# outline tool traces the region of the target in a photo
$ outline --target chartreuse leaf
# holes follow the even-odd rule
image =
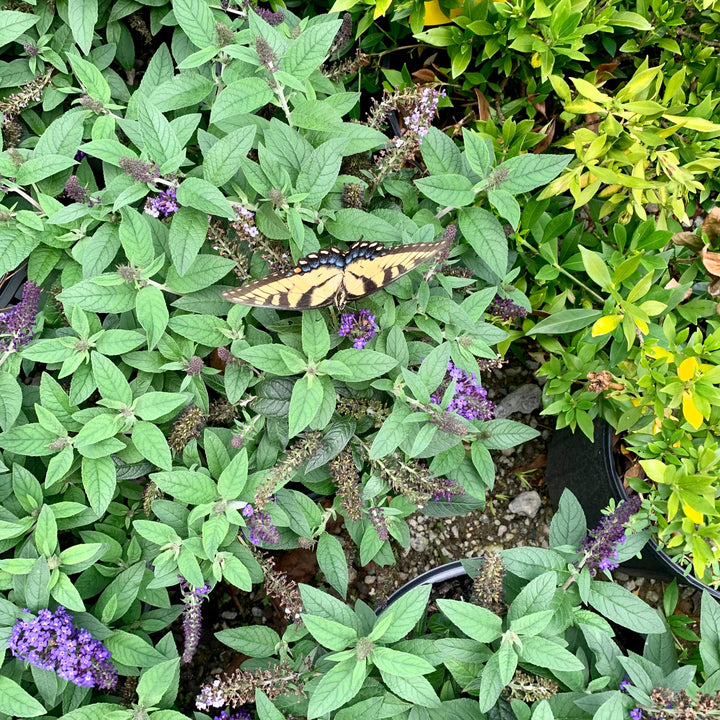
[[[171,495],[180,501],[195,505],[215,501],[218,496],[217,487],[211,478],[202,473],[179,468],[173,470],[155,473],[150,476],[154,483],[163,491]]]
[[[136,315],[140,326],[144,329],[147,336],[147,348],[152,351],[157,345],[167,326],[169,315],[168,309],[162,291],[157,287],[149,285],[140,289],[137,295]]]
[[[93,375],[99,391],[103,399],[115,401],[121,403],[126,406],[130,405],[132,401],[132,391],[125,377],[119,369],[116,364],[98,352],[93,352],[91,358]]]
[[[322,384],[317,376],[307,374],[295,382],[291,397],[288,418],[289,427],[288,429],[289,437],[294,437],[307,427],[317,413],[322,404],[324,390]]]
[[[114,495],[116,487],[116,472],[115,465],[110,457],[104,457],[94,458],[84,457],[82,461],[82,482],[91,507],[99,518],[104,514]]]
[[[433,708],[440,707],[441,702],[431,684],[425,678],[420,675],[408,677],[404,677],[385,671],[381,669],[380,672],[383,680],[390,690],[401,698],[422,707]]]
[[[406,678],[427,674],[434,670],[434,666],[424,659],[416,655],[381,646],[376,646],[372,652],[370,658],[375,666],[382,672],[386,672]]]

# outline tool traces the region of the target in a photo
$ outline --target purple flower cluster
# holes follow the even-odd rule
[[[213,720],[252,720],[252,716],[249,710],[245,708],[238,708],[236,712],[231,715],[227,710],[221,711],[220,715],[214,717]]]
[[[443,488],[437,490],[431,499],[433,501],[439,501],[444,500],[449,502],[453,496],[465,495],[466,493],[465,489],[454,479],[440,478],[435,480],[435,482],[444,486]]]
[[[97,687],[103,689],[111,689],[115,687],[118,678],[116,669],[110,660],[111,654],[102,642],[93,638],[88,630],[75,628],[71,617],[63,606],[59,606],[54,613],[47,609],[40,610],[37,617],[32,620],[19,619],[13,628],[8,646],[14,656],[39,668],[54,671],[59,677],[82,687]]]
[[[474,373],[469,375],[463,370],[456,367],[452,361],[448,361],[447,373],[443,382],[436,392],[430,396],[431,402],[440,405],[444,394],[451,382],[455,380],[455,391],[451,401],[445,411],[454,412],[468,420],[489,420],[494,417],[496,408],[493,402],[487,399],[487,392],[482,386]]]
[[[181,576],[177,576],[181,579],[180,586],[184,605],[183,614],[184,650],[180,661],[185,664],[190,663],[197,650],[201,635],[201,605],[211,590],[211,586],[207,583],[201,587],[194,587]]]
[[[406,128],[417,136],[420,145],[423,138],[428,132],[436,113],[439,99],[446,96],[445,90],[439,91],[433,88],[426,87],[422,91],[418,99],[412,108],[410,114],[403,117]]]
[[[527,310],[513,302],[510,298],[503,298],[496,294],[488,309],[488,312],[506,321],[511,321],[515,319],[524,319],[527,315]]]
[[[144,208],[144,212],[156,218],[162,217],[167,218],[179,210],[179,206],[177,201],[175,188],[170,188],[161,192],[157,198],[147,198],[146,203]]]
[[[371,314],[369,310],[361,310],[356,313],[346,313],[341,316],[341,324],[338,334],[341,337],[353,338],[353,347],[356,349],[363,349],[367,344],[375,335],[379,329],[375,321],[375,316]]]
[[[32,339],[41,291],[37,284],[32,281],[27,281],[23,287],[22,298],[20,302],[5,312],[0,313],[0,333],[10,337],[0,338],[0,352],[13,352],[26,345]]]
[[[576,567],[585,567],[589,569],[590,573],[594,576],[598,570],[611,570],[618,567],[618,546],[623,544],[626,538],[624,526],[641,507],[641,498],[637,495],[620,503],[613,512],[605,516],[597,527],[589,533],[583,541],[578,552],[583,554],[583,558],[575,563]]]
[[[247,526],[250,530],[248,539],[253,545],[257,545],[261,542],[272,545],[278,545],[280,541],[280,536],[279,532],[272,522],[268,513],[254,511],[252,505],[247,504],[241,514],[247,518]]]
[[[193,355],[183,363],[183,368],[188,376],[196,376],[200,375],[204,367],[204,362],[199,356]]]
[[[638,707],[632,709],[629,714],[631,719],[632,720],[642,720],[643,716],[643,712],[642,708]]]

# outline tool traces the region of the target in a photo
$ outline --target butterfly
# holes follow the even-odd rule
[[[309,254],[298,261],[297,266],[287,273],[276,273],[250,282],[240,287],[221,292],[227,301],[251,306],[291,310],[303,310],[321,308],[335,304],[341,310],[347,301],[365,297],[386,286],[449,248],[452,243],[452,234],[438,241],[387,247],[381,243],[357,240],[346,252],[334,247]]]

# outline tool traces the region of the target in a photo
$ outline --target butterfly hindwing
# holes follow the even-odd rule
[[[313,309],[332,305],[336,293],[342,284],[343,272],[337,267],[322,265],[305,272],[296,272],[290,275],[276,274],[247,283],[243,286],[222,292],[223,297],[232,302],[259,307],[282,309]]]

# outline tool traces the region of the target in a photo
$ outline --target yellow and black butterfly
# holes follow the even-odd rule
[[[357,241],[345,252],[335,247],[312,253],[299,260],[296,267],[287,273],[276,273],[222,293],[225,299],[234,303],[252,306],[291,310],[305,310],[325,307],[334,304],[342,308],[347,301],[362,298],[393,282],[450,247],[454,232],[436,242],[417,243],[389,248],[378,242]]]

